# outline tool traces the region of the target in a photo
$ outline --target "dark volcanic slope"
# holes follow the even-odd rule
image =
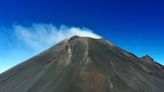
[[[130,53],[123,50],[113,45],[109,42],[103,39],[96,40],[96,39],[77,37],[72,37],[71,39],[63,41],[55,46],[32,58],[21,64],[20,64],[4,73],[0,75],[0,92],[164,92],[164,75],[160,72],[163,72],[163,69],[152,69],[154,63],[149,63],[150,60],[140,59]]]

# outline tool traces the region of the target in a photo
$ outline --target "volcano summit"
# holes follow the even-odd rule
[[[67,40],[65,40],[50,48],[36,56],[16,66],[5,72],[0,75],[0,92],[164,92],[164,67],[154,61],[151,57],[147,56],[140,58],[114,45],[108,41],[104,39],[96,39],[85,37],[81,37],[75,36]]]

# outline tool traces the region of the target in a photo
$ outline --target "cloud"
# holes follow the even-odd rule
[[[29,26],[19,25],[15,25],[14,24],[13,29],[16,33],[16,37],[19,39],[25,44],[29,47],[35,49],[44,49],[57,43],[62,40],[69,38],[72,36],[76,35],[78,36],[85,37],[89,37],[98,39],[102,37],[94,33],[93,32],[93,31],[87,28],[71,27],[62,25],[58,27],[58,26],[51,24],[46,24],[40,23],[36,24],[36,23]]]

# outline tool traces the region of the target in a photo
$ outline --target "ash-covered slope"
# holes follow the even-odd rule
[[[55,46],[30,59],[23,63],[18,65],[4,73],[0,75],[0,92],[164,92],[164,80],[163,75],[159,76],[155,73],[150,73],[152,71],[150,66],[142,62],[147,61],[136,57],[128,52],[121,49],[113,45],[109,42],[103,39],[96,39],[80,37],[75,36],[67,40],[61,42]]]

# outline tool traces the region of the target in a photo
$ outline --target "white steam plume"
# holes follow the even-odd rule
[[[67,38],[71,38],[70,37],[75,35],[83,37],[89,37],[97,39],[101,38],[102,37],[92,32],[93,31],[87,28],[72,27],[64,26],[63,25],[59,27],[56,26],[52,24],[44,24],[38,23],[40,24],[32,24],[31,26],[15,25],[14,24],[14,29],[16,32],[16,36],[23,42],[28,46],[35,49],[38,48],[44,49],[43,48],[53,45],[54,44],[55,44],[60,41]]]

